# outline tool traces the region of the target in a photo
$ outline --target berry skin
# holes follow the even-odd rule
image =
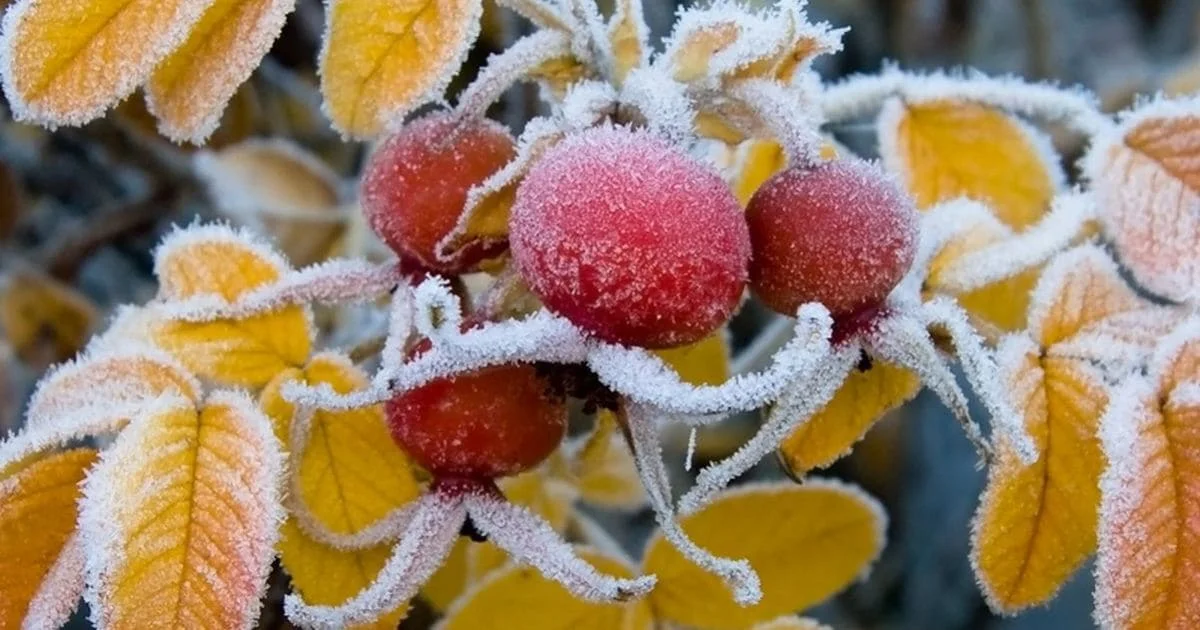
[[[503,251],[504,243],[476,243],[469,246],[455,261],[440,261],[435,254],[436,244],[453,229],[463,211],[469,189],[481,183],[515,156],[515,142],[507,130],[497,123],[485,119],[465,121],[458,125],[447,113],[436,113],[412,121],[380,145],[365,166],[361,183],[361,202],[365,216],[372,229],[400,257],[439,273],[454,274],[466,271],[479,262]]]
[[[516,267],[547,307],[603,341],[652,348],[672,347],[698,341],[727,321],[739,303],[747,278],[749,237],[741,209],[725,182],[714,172],[650,133],[618,127],[597,127],[569,136],[537,161],[519,187],[510,220],[510,243]]]
[[[534,467],[553,452],[565,435],[567,412],[564,399],[548,393],[549,385],[531,365],[503,365],[432,381],[420,387],[399,394],[386,403],[386,415],[392,436],[407,453],[438,478],[485,480],[516,474]]]
[[[821,302],[836,317],[846,317],[861,310],[878,308],[912,265],[918,236],[917,214],[911,198],[875,165],[856,159],[839,159],[808,168],[789,168],[768,179],[751,198],[746,213],[753,250],[750,272],[751,289],[766,305],[783,314],[794,315],[799,306],[808,302]]]

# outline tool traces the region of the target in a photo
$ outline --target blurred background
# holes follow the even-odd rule
[[[43,370],[74,355],[120,304],[145,301],[155,293],[151,270],[153,247],[167,229],[199,218],[247,224],[272,235],[297,266],[340,254],[373,255],[377,252],[356,216],[354,177],[368,147],[342,141],[321,116],[314,66],[324,19],[320,0],[302,0],[263,66],[235,97],[206,150],[171,144],[158,136],[138,94],[92,125],[51,132],[13,122],[0,95],[0,436],[20,425],[22,405]],[[1143,94],[1191,92],[1200,86],[1200,0],[809,0],[810,18],[850,27],[843,54],[819,60],[817,68],[826,80],[879,69],[886,60],[910,69],[968,67],[1086,86],[1097,92],[1107,111],[1121,110]],[[1090,566],[1080,572],[1051,606],[1010,619],[992,617],[979,595],[967,559],[970,522],[984,478],[959,427],[931,397],[924,395],[874,428],[853,454],[828,473],[857,481],[886,504],[891,517],[889,546],[870,578],[812,613],[837,628],[1061,630],[1092,627]],[[467,83],[487,56],[521,35],[527,27],[516,16],[489,6],[481,39],[452,91]],[[327,344],[370,351],[370,337],[350,332],[368,313],[327,313],[324,318]],[[240,142],[254,138],[286,138],[311,152],[320,161],[300,164],[258,154]],[[517,129],[539,110],[534,88],[512,91],[492,114]],[[747,418],[701,436],[701,454],[712,457],[726,453],[755,422]],[[731,328],[735,353],[763,330],[769,316],[750,305]],[[627,520],[604,519],[635,554],[652,526],[649,515]],[[657,39],[666,33],[679,6],[669,1],[645,0],[646,16]],[[849,125],[830,130],[852,147],[870,156],[873,149],[869,125]],[[215,194],[206,184],[214,176],[242,177],[240,196]],[[279,577],[261,626],[284,627],[276,601],[286,587]],[[1055,137],[1069,169],[1083,147],[1066,135]],[[753,474],[770,478],[783,473],[768,461]],[[429,618],[418,611],[404,626],[422,628]]]

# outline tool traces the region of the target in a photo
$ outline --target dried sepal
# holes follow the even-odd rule
[[[1200,149],[1200,98],[1158,100],[1123,113],[1119,125],[1097,137],[1084,162],[1084,170],[1097,197],[1105,233],[1112,239],[1120,259],[1140,284],[1151,291],[1171,300],[1192,303],[1200,299],[1200,259],[1197,255],[1200,243],[1200,219],[1196,218],[1195,207],[1200,201],[1200,173],[1193,162]]]
[[[559,3],[546,0],[496,0],[499,6],[506,7],[521,15],[537,26],[542,29],[559,31],[565,33],[570,33],[574,28],[572,18],[563,11]]]
[[[645,21],[642,0],[619,0],[615,4],[615,9],[608,23],[607,33],[614,59],[614,69],[613,80],[617,85],[621,85],[631,70],[648,64],[650,51],[649,36],[649,29]]]
[[[476,118],[484,116],[488,108],[516,83],[530,76],[537,76],[542,69],[555,62],[569,64],[574,60],[569,36],[556,30],[541,30],[521,38],[506,48],[503,52],[492,55],[474,80],[460,95],[455,110],[455,115],[464,118]]]
[[[455,227],[437,245],[436,251],[439,259],[450,260],[467,245],[479,241],[499,241],[507,238],[509,211],[512,205],[518,185],[533,164],[544,152],[563,138],[564,134],[557,124],[547,118],[535,118],[528,123],[518,140],[516,157],[507,165],[478,186],[469,191],[464,210]]]

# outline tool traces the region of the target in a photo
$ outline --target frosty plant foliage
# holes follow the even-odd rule
[[[774,452],[797,479],[844,456],[881,416],[928,386],[959,420],[989,477],[974,525],[971,558],[987,603],[1006,614],[1047,602],[1088,557],[1097,554],[1096,621],[1108,628],[1200,625],[1200,443],[1200,292],[1200,101],[1153,99],[1111,119],[1082,91],[969,74],[919,76],[892,68],[827,86],[810,68],[814,57],[839,51],[841,30],[808,21],[798,0],[755,12],[726,1],[683,11],[659,53],[651,50],[639,0],[619,0],[608,17],[586,0],[504,0],[536,28],[490,60],[453,106],[405,120],[418,106],[438,101],[477,33],[481,1],[332,0],[319,66],[327,115],[347,137],[382,140],[361,175],[358,199],[367,222],[394,254],[392,261],[334,260],[296,269],[252,232],[199,224],[170,233],[155,254],[159,294],[146,305],[126,307],[78,358],[49,372],[31,400],[24,429],[0,442],[0,626],[59,626],[84,597],[98,626],[251,627],[275,560],[292,578],[285,614],[300,627],[394,626],[418,595],[444,614],[441,628],[470,628],[487,619],[533,629],[572,619],[603,627],[815,628],[795,615],[862,576],[882,548],[886,519],[876,502],[851,486],[824,480],[727,486]],[[17,118],[50,126],[84,124],[141,86],[164,135],[202,142],[278,33],[293,3],[267,0],[18,0],[6,10],[0,40],[3,88]],[[296,146],[257,142],[196,158],[216,203],[243,218],[264,198],[238,165],[270,159],[311,174],[324,205],[341,207],[334,177]],[[764,420],[750,440],[698,471],[694,485],[676,497],[660,439],[668,424],[703,431],[735,413],[759,410]],[[381,311],[387,333],[367,371],[318,328],[314,309],[354,304]],[[650,507],[659,526],[641,559],[629,558],[576,504],[623,510]],[[520,81],[537,82],[551,114],[527,121],[515,138],[483,112]],[[749,295],[781,314],[731,363],[724,328]],[[1090,141],[1079,186],[1070,187],[1043,126],[1053,122]],[[854,155],[827,133],[839,123],[866,119],[876,126],[879,162]],[[956,364],[991,417],[987,435],[971,417]],[[581,401],[592,432],[566,437],[569,400]]]

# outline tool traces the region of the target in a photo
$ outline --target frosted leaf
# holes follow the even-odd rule
[[[794,41],[798,17],[798,3],[791,1],[782,2],[779,11],[754,13],[741,4],[728,0],[719,0],[704,8],[690,8],[680,11],[671,35],[664,41],[664,51],[654,60],[654,65],[668,70],[677,80],[716,89],[720,80],[755,64],[766,63],[781,56]]]
[[[1050,211],[1035,225],[1016,235],[996,220],[996,226],[1011,235],[993,244],[966,254],[958,258],[938,275],[939,288],[956,293],[965,293],[1014,276],[1043,264],[1059,252],[1066,249],[1082,232],[1087,223],[1096,217],[1095,202],[1089,193],[1077,191],[1058,195],[1053,199]]]
[[[488,108],[494,103],[512,86],[526,77],[539,66],[552,60],[571,56],[570,38],[564,33],[554,30],[541,30],[521,38],[499,53],[491,55],[475,79],[460,94],[455,110],[455,116],[466,119],[480,118],[485,115]]]
[[[517,141],[516,156],[500,170],[494,173],[480,184],[471,188],[468,192],[463,212],[455,226],[436,246],[435,251],[440,261],[452,261],[456,250],[469,240],[470,226],[473,219],[490,211],[498,205],[510,205],[517,186],[533,164],[547,150],[563,138],[564,132],[555,121],[542,117],[529,120]]]
[[[189,405],[200,396],[200,385],[191,374],[172,358],[157,349],[143,346],[127,346],[122,351],[88,354],[55,369],[43,378],[31,399],[26,414],[26,428],[0,443],[0,470],[32,454],[90,436],[115,432],[131,420],[179,405]]]
[[[58,557],[46,575],[29,605],[20,630],[54,630],[65,626],[76,608],[84,590],[85,557],[77,531],[67,541],[63,546]]]
[[[619,95],[620,104],[634,107],[644,120],[647,128],[674,144],[686,146],[693,139],[695,111],[683,85],[675,81],[659,68],[633,68],[626,77]]]
[[[465,499],[469,516],[473,525],[490,540],[517,560],[530,565],[539,570],[546,578],[561,584],[578,598],[598,602],[623,601],[643,596],[652,589],[656,582],[655,576],[644,576],[633,579],[621,579],[602,574],[575,554],[574,549],[561,538],[544,520],[522,507],[510,503],[501,496],[479,493],[467,495]]]
[[[1153,350],[1158,343],[1180,324],[1186,313],[1177,309],[1161,307],[1148,307],[1114,314],[1084,328],[1067,340],[1056,343],[1048,349],[1047,354],[1051,356],[1073,359],[1085,362],[1100,372],[1109,384],[1119,384],[1132,375],[1144,372]]]
[[[1044,270],[1031,294],[1028,318],[1028,332],[1043,345],[1050,345],[1070,336],[1086,325],[1118,313],[1145,307],[1148,303],[1139,298],[1121,277],[1116,264],[1103,249],[1095,245],[1084,245],[1060,254]]]
[[[229,279],[214,275],[214,269],[203,264],[207,254],[214,252],[235,252],[260,266],[258,284],[266,284],[277,280],[291,269],[289,263],[257,235],[247,229],[236,229],[220,224],[208,224],[176,229],[165,237],[154,252],[154,273],[160,283],[160,297],[169,300],[188,298],[197,290],[224,286]]]
[[[1196,216],[1200,202],[1200,172],[1195,163],[1200,150],[1200,97],[1174,100],[1160,99],[1139,106],[1121,116],[1119,125],[1097,136],[1084,161],[1084,173],[1091,182],[1100,206],[1105,234],[1111,239],[1120,259],[1140,285],[1170,300],[1195,304],[1200,301],[1200,219]]]
[[[968,438],[975,447],[983,461],[987,460],[989,449],[978,425],[970,417],[966,396],[958,385],[954,375],[935,347],[923,322],[914,314],[899,312],[881,319],[865,337],[864,341],[869,353],[913,371],[920,377],[921,382],[935,393],[950,410],[962,425]]]
[[[860,117],[879,108],[889,98],[897,96],[908,102],[923,103],[950,100],[966,101],[995,107],[1014,113],[1049,122],[1060,122],[1086,135],[1093,135],[1111,127],[1111,120],[1101,113],[1095,96],[1081,89],[1070,89],[1047,83],[1031,83],[1016,76],[992,77],[977,72],[913,74],[904,72],[892,65],[873,75],[856,75],[826,88],[821,101],[825,117],[831,122],[841,122]]]
[[[1010,403],[1014,398],[1006,389],[998,368],[991,354],[985,347],[982,339],[971,326],[966,313],[948,298],[936,298],[924,304],[921,311],[927,326],[941,326],[948,332],[955,347],[955,353],[971,386],[991,416],[993,426],[1006,427],[1018,455],[1025,464],[1031,464],[1037,460],[1038,454],[1033,439],[1024,431],[1024,418]]]
[[[298,594],[287,595],[284,605],[285,613],[289,620],[301,627],[334,629],[372,622],[411,599],[440,566],[450,551],[466,518],[466,511],[462,498],[431,492],[415,500],[413,515],[390,556],[372,583],[348,601],[336,606],[307,605]]]
[[[506,7],[523,16],[542,29],[555,30],[568,33],[574,29],[573,19],[562,11],[559,3],[542,0],[497,0],[497,5]]]
[[[642,0],[617,0],[614,4],[614,9],[607,26],[607,37],[613,53],[615,67],[613,79],[618,85],[622,84],[632,69],[646,66],[650,56],[649,28],[645,20]]]
[[[292,472],[288,475],[289,487],[284,501],[288,511],[295,519],[300,528],[306,535],[323,544],[345,551],[367,549],[398,538],[413,518],[415,505],[411,502],[397,508],[370,524],[352,533],[335,532],[326,526],[304,502],[299,472],[312,430],[313,409],[297,407],[289,427],[288,444],[288,467]]]
[[[724,460],[710,464],[700,471],[694,487],[680,498],[680,512],[685,515],[694,513],[703,507],[732,481],[752,468],[762,459],[777,449],[787,436],[800,427],[827,404],[841,387],[850,371],[858,362],[862,350],[857,343],[841,344],[793,383],[773,408],[758,431],[733,454]]]
[[[664,537],[686,558],[701,568],[721,578],[731,590],[735,601],[744,606],[755,604],[762,599],[761,583],[757,574],[746,560],[734,560],[715,556],[697,545],[679,525],[674,509],[668,473],[663,462],[662,449],[658,434],[657,419],[648,408],[634,403],[626,404],[627,422],[638,471],[646,490],[648,499]]]
[[[819,109],[815,105],[815,94],[783,86],[777,82],[763,79],[750,79],[738,82],[729,92],[752,112],[758,120],[785,149],[790,164],[798,166],[813,165],[820,162],[820,153],[824,140],[819,131],[822,122]]]
[[[574,25],[572,41],[572,48],[577,58],[589,61],[589,65],[600,68],[604,76],[611,77],[613,72],[611,65],[613,57],[611,46],[607,36],[607,29],[595,0],[559,0],[573,20]]]
[[[288,306],[316,303],[344,303],[365,302],[393,289],[404,277],[400,267],[394,263],[379,265],[356,259],[345,259],[322,262],[282,276],[278,281],[249,291],[231,301],[216,293],[196,295],[179,300],[172,300],[154,305],[156,312],[169,319],[193,322],[204,322],[222,319],[242,319],[278,310]]]

